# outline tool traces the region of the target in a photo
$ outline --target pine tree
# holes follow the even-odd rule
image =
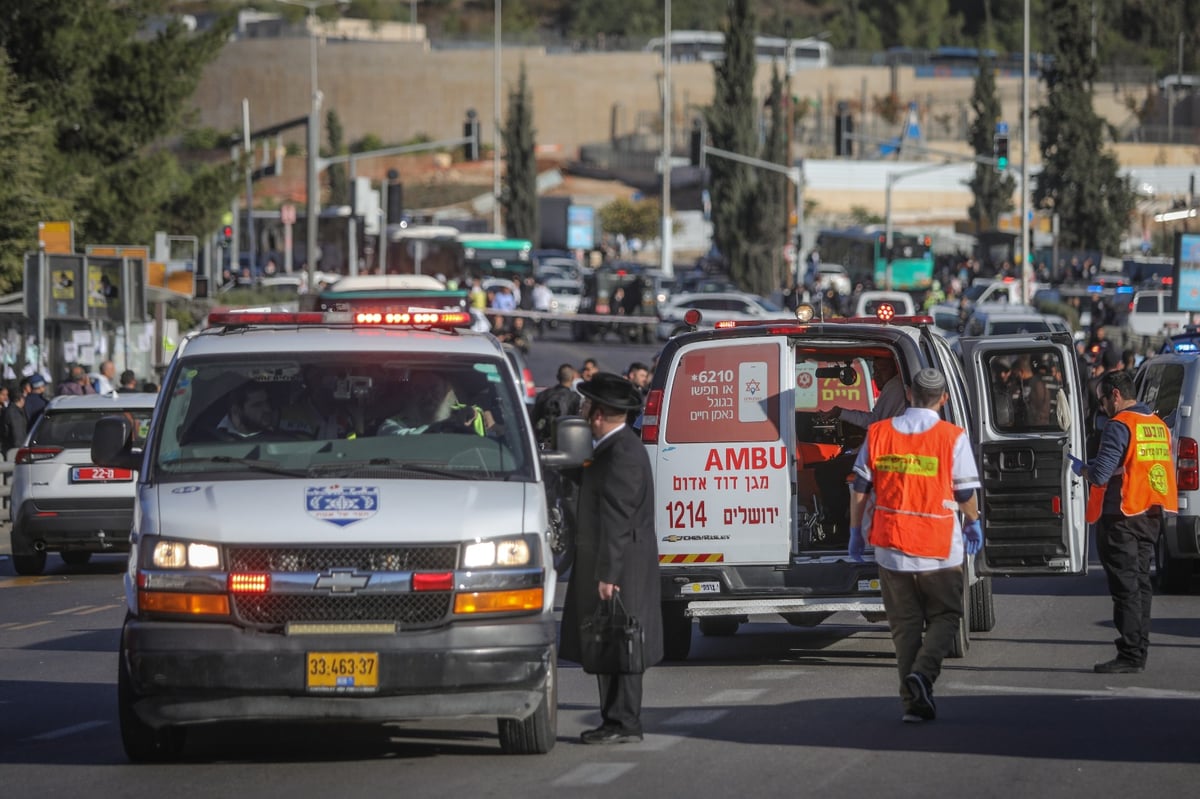
[[[503,200],[506,230],[510,237],[536,241],[538,232],[537,197],[537,174],[535,156],[535,132],[532,115],[532,99],[528,88],[526,66],[522,60],[517,87],[509,92],[508,114],[503,132],[506,167],[506,189]]]
[[[745,277],[740,285],[747,291],[765,295],[779,287],[781,279],[780,269],[783,247],[787,240],[787,193],[790,185],[785,175],[755,168],[754,175],[758,189],[747,198],[745,219],[747,227],[753,234]],[[787,163],[784,95],[784,84],[777,64],[772,70],[771,90],[767,104],[770,109],[769,125],[759,158],[785,167]]]
[[[1037,178],[1032,198],[1034,207],[1053,210],[1059,217],[1059,245],[1065,249],[1094,249],[1109,253],[1116,252],[1129,224],[1135,201],[1129,183],[1118,175],[1119,163],[1111,151],[1105,150],[1105,134],[1116,135],[1094,112],[1091,87],[1097,72],[1096,60],[1091,56],[1089,39],[1078,32],[1087,29],[1090,12],[1090,0],[1048,0],[1045,30],[1053,63],[1045,75],[1047,90],[1046,104],[1036,111],[1039,121],[1043,170]]]
[[[974,176],[968,184],[974,195],[974,201],[969,211],[969,217],[974,223],[977,232],[996,229],[999,216],[1012,210],[1014,206],[1012,197],[1016,184],[1014,177],[1007,172],[1000,173],[992,165],[977,163]],[[970,102],[975,116],[970,126],[969,141],[976,156],[992,157],[993,141],[996,124],[1000,121],[1001,107],[997,94],[992,59],[982,59]]]
[[[755,124],[756,114],[753,84],[755,69],[754,36],[754,19],[748,0],[730,0],[727,20],[722,27],[725,37],[725,59],[714,65],[715,79],[714,99],[706,114],[712,146],[741,154],[755,153]],[[714,157],[707,160],[711,172],[713,237],[715,245],[727,263],[730,276],[737,285],[746,286],[750,240],[747,226],[747,205],[756,187],[751,167],[731,160]]]

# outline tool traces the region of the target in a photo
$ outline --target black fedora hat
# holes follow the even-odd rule
[[[641,393],[630,380],[614,373],[598,372],[590,380],[582,382],[578,385],[579,393],[596,404],[623,411],[638,410],[642,407]]]

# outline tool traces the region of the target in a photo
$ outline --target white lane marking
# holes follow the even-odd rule
[[[966,693],[985,693],[1074,696],[1090,699],[1144,698],[1179,699],[1200,699],[1200,691],[1185,691],[1169,689],[1158,689],[1133,686],[1107,686],[1096,689],[1062,689],[1034,687],[986,685],[963,683],[947,683],[945,687]]]
[[[728,714],[729,710],[710,710],[693,709],[680,712],[666,719],[663,723],[667,726],[691,726],[711,723],[716,721]]]
[[[9,629],[16,626],[20,622],[4,622],[0,624],[0,629]]]
[[[757,672],[749,676],[749,680],[758,680],[762,681],[777,680],[784,680],[808,673],[807,671],[801,670],[785,670],[773,669]]]
[[[702,700],[703,703],[710,704],[732,704],[749,702],[754,700],[766,693],[767,689],[727,689],[711,695]]]
[[[57,739],[87,730],[107,725],[110,722],[103,720],[95,720],[84,722],[44,733],[32,737],[31,740],[37,740],[41,741]]]
[[[587,763],[579,766],[553,781],[552,785],[565,787],[605,785],[617,779],[634,768],[636,764],[632,763]]]
[[[85,610],[84,609],[73,615],[89,615],[121,607],[121,604],[110,604],[108,605],[100,606]]]
[[[15,631],[20,630],[25,630],[45,625],[51,624],[53,622],[47,620],[40,621],[13,626],[8,629]]]
[[[53,612],[47,615],[55,616],[71,614],[91,608],[96,607],[92,605],[84,605]]]

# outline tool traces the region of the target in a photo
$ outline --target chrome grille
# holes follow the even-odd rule
[[[408,594],[353,595],[347,596],[279,594],[233,595],[234,614],[244,623],[261,626],[282,626],[289,622],[331,622],[370,621],[397,622],[403,629],[441,624],[451,611],[452,592],[420,592]]]
[[[424,570],[452,571],[457,567],[457,546],[428,546],[424,547],[377,547],[307,548],[298,547],[276,548],[230,548],[229,553],[229,571],[282,572],[324,572],[334,569],[351,569],[368,572],[379,571],[398,572]]]

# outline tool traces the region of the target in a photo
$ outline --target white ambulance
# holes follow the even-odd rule
[[[136,449],[128,420],[113,416],[98,422],[92,452],[98,463],[138,470],[137,501],[125,587],[128,613],[120,641],[118,691],[121,738],[131,760],[162,760],[178,755],[189,725],[230,720],[377,721],[438,717],[497,717],[500,749],[514,753],[544,753],[555,744],[557,700],[553,562],[544,469],[580,465],[592,442],[585,425],[576,421],[577,455],[538,451],[509,361],[493,336],[460,330],[471,321],[466,311],[411,311],[388,308],[343,315],[316,313],[229,313],[210,318],[213,327],[183,340],[166,377],[144,449]],[[558,441],[572,440],[568,423]]]
[[[982,484],[983,552],[967,561],[966,613],[953,656],[963,656],[969,645],[969,632],[989,631],[995,623],[990,575],[1083,574],[1086,570],[1085,485],[1069,468],[1071,455],[1082,457],[1084,445],[1082,394],[1070,335],[1054,333],[963,339],[961,361],[927,317],[897,317],[886,303],[874,317],[833,321],[717,322],[716,329],[678,335],[663,348],[648,398],[641,432],[654,468],[666,652],[674,660],[688,656],[695,619],[704,635],[732,635],[750,615],[776,613],[794,625],[812,625],[839,611],[855,611],[874,621],[884,619],[877,570],[869,547],[865,564],[848,558],[848,475],[865,430],[830,416],[835,407],[870,412],[879,394],[871,375],[876,358],[892,359],[905,383],[921,368],[932,367],[947,375],[950,397],[943,418],[966,429],[975,447]],[[1028,413],[1013,414],[1013,402],[1038,405]]]

